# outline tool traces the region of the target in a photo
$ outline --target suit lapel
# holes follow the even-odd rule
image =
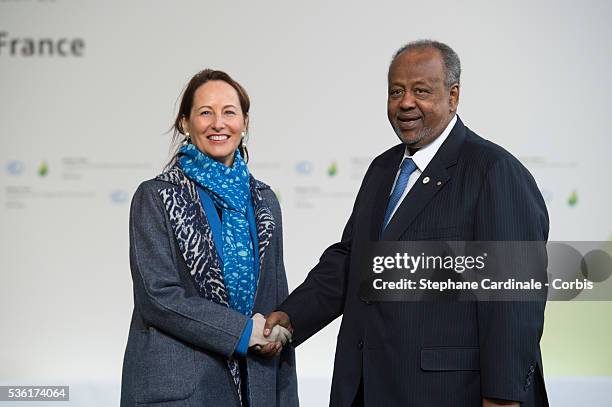
[[[258,245],[259,267],[260,276],[263,270],[263,261],[265,252],[270,243],[275,227],[275,223],[274,218],[268,205],[261,195],[261,189],[269,189],[269,186],[255,179],[251,175],[250,185],[256,224]]]
[[[450,177],[444,165],[435,156],[401,203],[396,212],[389,222],[387,227],[382,235],[381,240],[398,240],[401,235],[409,226],[416,217],[437,193],[448,180]],[[423,179],[429,179],[428,183],[423,183]]]
[[[386,240],[391,241],[398,240],[405,230],[409,228],[411,224],[418,215],[451,178],[448,169],[456,164],[460,149],[465,139],[465,127],[458,117],[457,121],[451,132],[418,179],[415,184],[401,203],[381,237],[381,240]],[[386,195],[385,206],[388,199],[388,194]],[[399,162],[396,168],[396,173],[399,166]]]
[[[373,240],[379,240],[382,226],[389,196],[395,180],[396,175],[404,155],[405,148],[403,144],[394,147],[392,154],[392,158],[380,166],[373,181],[373,185],[377,185],[376,190],[372,213],[370,238]]]
[[[182,255],[198,290],[201,296],[222,305],[229,306],[228,296],[224,283],[223,275],[218,254],[215,248],[211,228],[205,215],[194,183],[185,176],[178,166],[174,166],[170,170],[159,175],[156,179],[168,182],[179,187],[160,188],[159,193],[166,209],[175,237]]]

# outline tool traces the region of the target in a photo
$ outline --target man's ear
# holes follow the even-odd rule
[[[458,83],[454,83],[456,84],[451,85],[449,93],[449,99],[450,111],[452,112],[456,112],[459,101],[460,91],[460,87]]]

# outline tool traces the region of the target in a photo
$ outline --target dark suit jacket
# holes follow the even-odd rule
[[[330,406],[350,406],[363,379],[365,406],[470,407],[481,406],[483,397],[520,401],[526,406],[547,406],[539,343],[543,328],[544,302],[366,302],[358,296],[360,278],[356,261],[361,245],[368,241],[460,240],[473,241],[531,240],[544,242],[548,236],[548,214],[543,200],[533,177],[509,152],[473,133],[458,119],[452,131],[398,209],[381,238],[380,232],[389,194],[404,153],[404,145],[395,146],[375,159],[366,173],[341,241],[328,248],[302,285],[297,288],[279,308],[289,315],[294,329],[294,345],[298,345],[339,316],[343,316],[337,344]],[[423,177],[430,177],[431,182],[423,183]]]

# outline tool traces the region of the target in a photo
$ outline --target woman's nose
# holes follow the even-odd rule
[[[213,129],[216,131],[218,131],[224,128],[225,126],[222,115],[215,115],[215,117],[213,125]]]

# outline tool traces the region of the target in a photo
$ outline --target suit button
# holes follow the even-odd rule
[[[359,349],[363,349],[364,345],[364,343],[361,339],[358,343],[358,347]]]

